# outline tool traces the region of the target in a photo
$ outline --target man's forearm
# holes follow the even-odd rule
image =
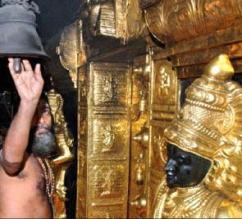
[[[3,151],[2,155],[4,160],[10,163],[21,163],[23,159],[25,151],[27,147],[29,139],[29,134],[31,126],[32,120],[34,114],[36,109],[37,103],[36,101],[29,102],[25,102],[21,101],[20,104],[18,111],[13,120],[8,131],[3,147]]]

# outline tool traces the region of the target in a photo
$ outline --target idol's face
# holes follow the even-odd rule
[[[175,187],[187,187],[194,186],[200,183],[205,176],[209,169],[210,165],[210,161],[191,153],[182,150],[176,146],[168,143],[167,148],[168,156],[168,160],[165,168],[167,180],[167,183],[170,188]]]

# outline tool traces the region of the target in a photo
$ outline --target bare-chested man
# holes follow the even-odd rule
[[[36,111],[38,117],[34,122],[36,129],[35,135],[40,138],[51,127],[51,120],[50,113],[44,103],[40,101],[39,108],[38,105],[42,91],[44,82],[41,73],[40,65],[36,64],[34,72],[28,60],[22,60],[22,71],[19,75],[15,73],[13,67],[13,59],[9,58],[9,69],[20,97],[20,104],[17,112],[10,126],[1,151],[0,168],[0,218],[51,218],[52,214],[51,207],[46,189],[46,172],[39,158],[34,153],[34,148],[31,153],[28,153],[30,130],[33,123],[33,118]],[[40,151],[40,155],[48,153],[46,149],[41,148],[42,146],[38,138],[32,141],[36,143],[37,152]]]

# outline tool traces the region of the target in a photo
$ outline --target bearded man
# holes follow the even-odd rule
[[[9,69],[18,93],[20,97],[20,103],[17,113],[12,121],[1,150],[0,163],[0,218],[52,218],[51,200],[50,198],[53,192],[54,187],[53,182],[53,175],[50,167],[43,157],[49,156],[50,152],[53,152],[54,139],[50,132],[51,126],[51,115],[48,106],[43,100],[39,101],[42,91],[44,83],[41,73],[40,64],[36,64],[34,72],[29,60],[22,60],[22,71],[18,75],[14,70],[12,57],[9,60]],[[33,124],[35,128],[34,135],[32,139],[32,144],[29,145],[30,131]]]

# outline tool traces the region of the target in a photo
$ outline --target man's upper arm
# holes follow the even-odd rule
[[[19,171],[20,172],[22,164],[21,162],[11,162],[7,161],[3,155],[2,150],[1,148],[0,153],[0,163],[3,168],[8,175],[13,176],[18,175]]]

